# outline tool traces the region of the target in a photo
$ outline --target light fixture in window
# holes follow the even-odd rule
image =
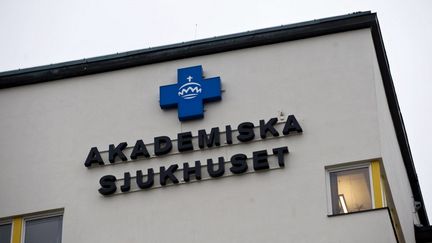
[[[343,194],[339,194],[339,200],[340,206],[343,210],[343,213],[348,213],[348,209],[347,208],[345,199]]]

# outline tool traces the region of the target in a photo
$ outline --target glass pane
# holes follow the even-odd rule
[[[369,168],[362,168],[356,169],[335,172],[330,173],[330,177],[332,198],[332,203],[333,213],[337,214],[360,211],[365,210],[372,209],[372,199],[371,194],[369,172]]]
[[[32,220],[26,221],[25,228],[25,243],[61,243],[62,221],[62,216],[55,216],[57,217],[52,217],[41,219]]]
[[[0,225],[0,243],[10,243],[11,241],[11,224],[7,224],[3,225]]]

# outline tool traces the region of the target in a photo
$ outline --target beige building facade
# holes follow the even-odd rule
[[[415,233],[429,224],[394,89],[376,15],[369,11],[343,16],[101,57],[15,71],[0,73],[1,148],[0,159],[0,242],[92,242],[377,242],[428,242]],[[179,83],[182,68],[202,67],[202,92],[191,86],[189,100],[180,96],[181,89],[173,94],[182,105],[172,105],[170,109],[161,109],[162,87]],[[189,102],[206,94],[206,83],[213,78],[220,78],[220,99],[202,100],[204,105],[203,118],[179,121],[179,109],[190,109]]]

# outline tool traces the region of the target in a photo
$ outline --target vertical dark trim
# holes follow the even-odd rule
[[[386,207],[391,223],[394,235],[397,243],[399,243],[400,242],[398,236],[396,228],[395,223],[391,214],[390,208]]]
[[[374,20],[371,24],[371,30],[377,58],[389,108],[393,122],[394,127],[403,160],[410,184],[414,199],[416,201],[420,202],[422,206],[418,211],[420,222],[424,225],[429,225],[429,221],[427,215],[421,191],[412,156],[403,120],[397,98],[387,58],[378,21],[376,14],[372,14],[375,16]]]
[[[432,226],[428,226],[420,227],[415,226],[415,234],[416,242],[419,243],[428,243],[432,242]]]

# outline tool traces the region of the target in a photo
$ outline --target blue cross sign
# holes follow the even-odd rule
[[[220,77],[216,77],[205,79],[203,79],[203,75],[202,66],[196,66],[178,69],[178,80],[177,84],[166,85],[160,87],[160,107],[163,109],[178,108],[178,117],[180,121],[202,118],[204,115],[203,104],[207,102],[221,100],[221,81]]]

